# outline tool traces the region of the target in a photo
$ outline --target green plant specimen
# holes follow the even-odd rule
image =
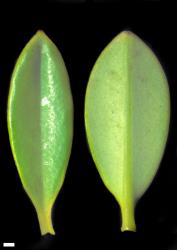
[[[163,70],[157,58],[148,46],[132,32],[124,31],[114,38],[110,44],[106,47],[98,58],[91,73],[87,87],[85,103],[85,123],[88,141],[93,158],[100,175],[105,185],[114,196],[118,202],[120,206],[122,217],[122,231],[128,230],[132,231],[136,231],[136,227],[134,217],[134,211],[136,203],[146,190],[152,181],[155,175],[161,160],[164,150],[167,138],[169,128],[170,108],[170,98],[168,84]]]
[[[29,196],[37,212],[42,236],[47,233],[55,234],[52,223],[51,217],[51,213],[54,202],[63,183],[70,155],[72,143],[73,131],[73,104],[69,82],[69,77],[64,62],[60,53],[57,48],[49,38],[42,31],[38,31],[32,38],[23,50],[17,61],[12,75],[8,103],[8,110],[7,115],[9,136],[12,150],[15,161],[24,189]]]

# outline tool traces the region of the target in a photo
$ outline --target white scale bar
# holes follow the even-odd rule
[[[3,243],[3,247],[15,247],[15,243],[13,242],[9,243]]]

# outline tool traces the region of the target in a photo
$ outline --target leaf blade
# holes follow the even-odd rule
[[[90,75],[86,92],[85,105],[85,124],[88,142],[90,146],[91,153],[99,173],[105,185],[114,196],[119,203],[121,208],[123,221],[122,227],[122,231],[127,230],[135,231],[134,212],[134,207],[136,202],[146,190],[153,178],[156,172],[162,156],[167,138],[169,123],[170,104],[167,80],[160,64],[157,59],[144,42],[133,33],[125,31],[120,34],[112,40],[110,44],[105,48],[97,60]],[[153,144],[153,155],[151,151],[151,141]],[[139,152],[142,147],[145,147],[144,152]],[[146,165],[142,162],[145,157]],[[145,134],[150,131],[148,136]],[[143,174],[144,178],[140,178]],[[155,142],[152,141],[155,137]]]
[[[38,31],[34,37],[29,42],[23,50],[15,66],[12,76],[8,101],[8,110],[7,115],[9,136],[12,149],[17,168],[19,174],[24,188],[36,209],[40,223],[41,233],[45,234],[49,232],[54,235],[51,219],[51,209],[63,182],[67,167],[71,150],[73,131],[73,105],[69,82],[69,77],[64,62],[60,53],[53,43],[42,31]]]

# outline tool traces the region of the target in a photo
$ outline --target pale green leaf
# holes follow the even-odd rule
[[[120,205],[122,216],[122,231],[127,230],[135,231],[134,210],[136,203],[146,190],[152,181],[156,173],[162,157],[167,138],[169,126],[170,108],[170,101],[168,85],[163,69],[155,55],[147,45],[139,38],[134,34],[128,31],[124,31],[114,38],[113,40],[103,51],[96,62],[90,76],[86,92],[85,109],[85,122],[88,141],[95,164],[105,185],[115,197]]]

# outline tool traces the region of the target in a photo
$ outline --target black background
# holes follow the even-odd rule
[[[168,2],[168,4],[161,1],[131,1],[131,3],[121,1],[105,3],[101,1],[77,1],[65,1],[50,0],[36,3],[28,2],[14,6],[10,5],[0,9],[0,139],[0,187],[1,193],[0,212],[0,246],[4,242],[16,242],[16,248],[31,249],[66,249],[70,247],[82,249],[89,247],[100,249],[105,246],[109,246],[109,249],[123,249],[127,248],[144,249],[175,249],[177,242],[177,165],[176,155],[177,135],[177,41],[176,37],[177,31],[177,4]],[[131,30],[143,39],[155,52],[162,64],[168,78],[171,95],[171,121],[169,137],[165,153],[158,172],[152,184],[136,207],[136,215],[137,233],[126,232],[121,234],[120,229],[121,222],[119,207],[115,200],[103,184],[96,169],[88,149],[84,126],[84,100],[87,83],[90,72],[97,58],[106,45],[120,32],[126,29]],[[75,110],[74,128],[74,138],[72,152],[64,184],[56,201],[53,211],[53,220],[56,236],[49,236],[41,237],[35,211],[29,199],[23,189],[16,170],[9,143],[6,121],[6,115],[7,99],[11,74],[16,60],[25,45],[38,29],[43,29],[60,50],[65,61],[70,78]]]

